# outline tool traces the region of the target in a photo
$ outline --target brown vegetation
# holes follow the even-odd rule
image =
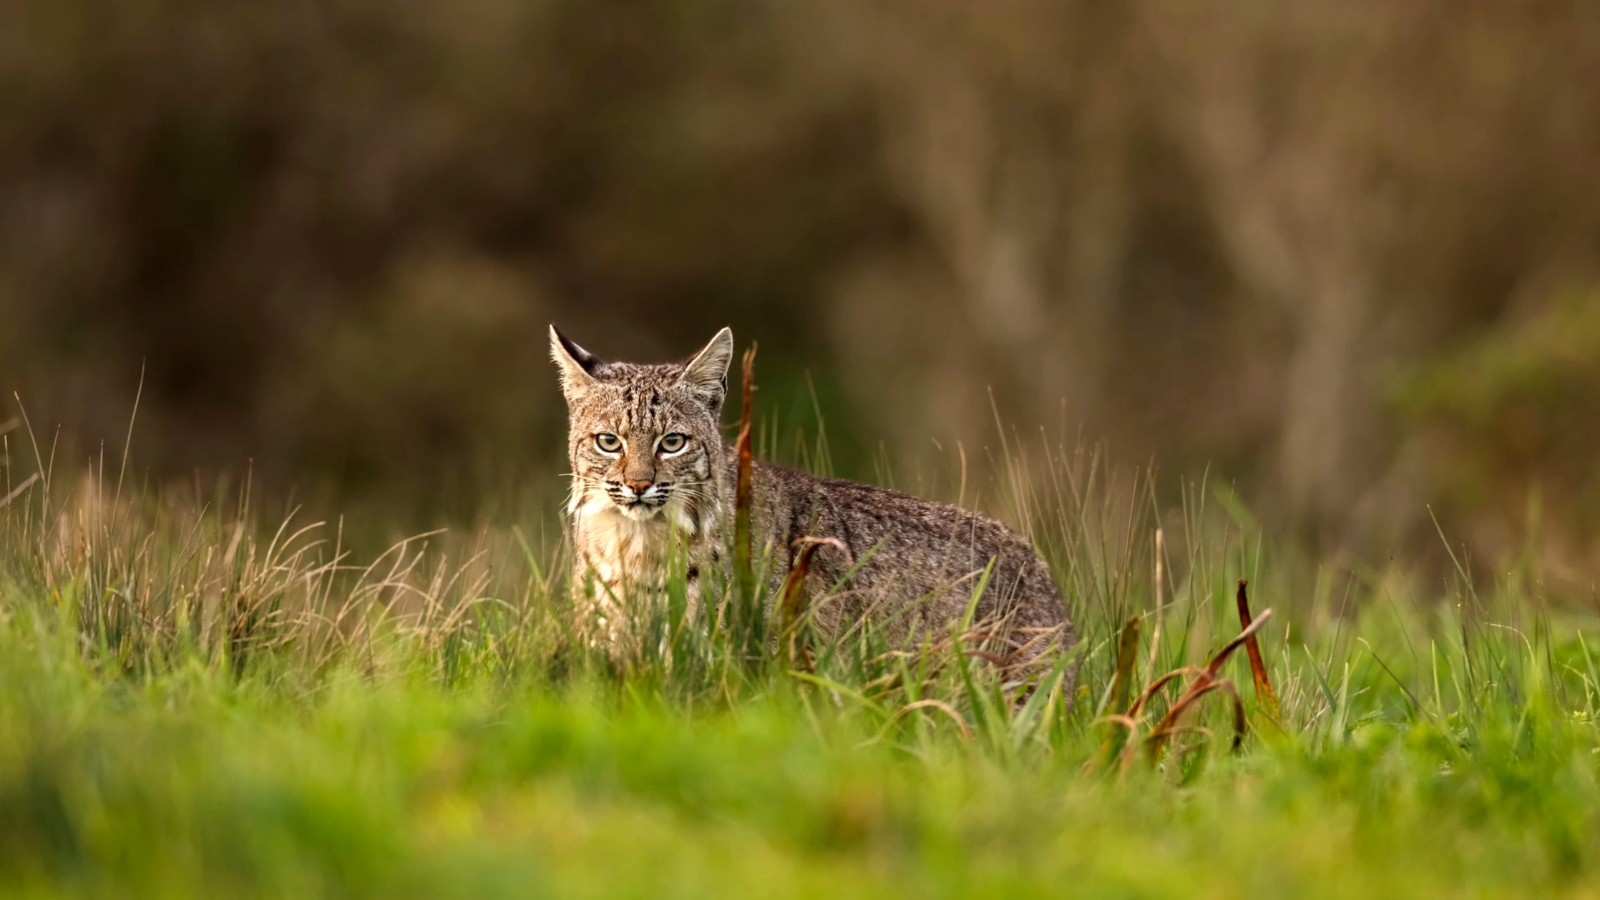
[[[552,318],[633,358],[676,355],[724,323],[765,346],[770,390],[811,367],[825,396],[849,401],[859,446],[980,443],[992,428],[991,391],[1008,420],[1109,439],[1115,454],[1183,469],[1211,463],[1255,492],[1256,505],[1334,540],[1427,534],[1426,502],[1489,558],[1521,545],[1533,521],[1548,551],[1572,564],[1600,558],[1593,451],[1600,393],[1600,173],[1600,7],[1564,2],[1130,3],[1030,0],[813,5],[748,2],[243,2],[18,0],[0,11],[0,386],[21,390],[41,422],[67,421],[91,441],[122,433],[143,361],[149,372],[137,458],[171,475],[254,460],[281,482],[336,479],[347,496],[408,496],[470,508],[493,485],[556,457],[559,399],[540,349],[543,323]]]

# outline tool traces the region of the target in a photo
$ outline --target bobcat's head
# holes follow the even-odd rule
[[[692,529],[716,497],[715,482],[725,456],[719,426],[733,344],[731,330],[724,328],[687,363],[658,365],[604,362],[551,327],[551,354],[558,366],[569,413],[569,450],[573,483],[569,513],[617,512],[639,522],[661,517]]]

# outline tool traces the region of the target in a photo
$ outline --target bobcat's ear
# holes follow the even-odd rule
[[[596,382],[594,371],[601,364],[601,360],[564,336],[551,324],[550,329],[551,355],[559,368],[563,393],[569,401],[579,398]]]
[[[706,395],[714,408],[719,407],[727,391],[726,378],[734,347],[731,330],[725,327],[692,359],[687,363],[679,379],[680,383]]]

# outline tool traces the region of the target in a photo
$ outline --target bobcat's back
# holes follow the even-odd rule
[[[974,622],[1007,651],[1008,663],[1019,668],[1069,649],[1077,640],[1063,602],[1045,563],[1025,538],[995,520],[963,508],[921,500],[894,491],[837,479],[825,479],[776,465],[757,463],[753,471],[753,533],[769,555],[774,589],[786,575],[801,538],[833,538],[848,548],[848,556],[829,546],[817,551],[807,577],[807,595],[822,599],[814,609],[815,622],[825,634],[842,635],[862,622],[871,622],[898,643],[961,621],[990,562],[988,583],[976,607]]]

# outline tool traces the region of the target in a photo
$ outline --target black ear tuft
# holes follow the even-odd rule
[[[560,368],[563,391],[571,399],[581,396],[595,381],[595,372],[604,362],[566,337],[552,324],[550,328],[551,356]]]
[[[588,374],[593,375],[598,367],[603,364],[602,360],[565,336],[553,323],[550,328],[554,340],[570,359],[575,362]]]

